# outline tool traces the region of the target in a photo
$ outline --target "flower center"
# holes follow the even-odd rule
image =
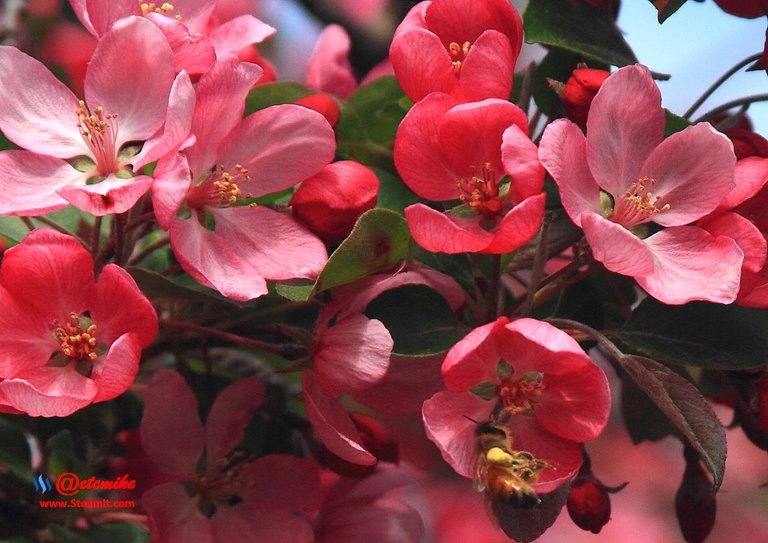
[[[651,190],[656,185],[656,180],[648,177],[643,177],[637,181],[633,182],[623,196],[619,198],[610,220],[629,228],[652,220],[655,215],[668,211],[671,207],[669,203],[660,204],[659,201],[664,197],[660,195],[655,196]]]
[[[472,177],[468,179],[460,178],[457,184],[460,194],[459,196],[462,202],[488,217],[495,217],[501,213],[503,206],[499,193],[499,187],[494,174],[491,163],[484,163],[480,173],[480,178],[476,174],[474,165],[472,168]]]
[[[93,155],[96,162],[96,170],[97,174],[104,177],[117,172],[120,168],[117,157],[117,148],[116,144],[118,123],[116,114],[105,114],[102,106],[97,106],[91,113],[84,101],[80,100],[76,113],[78,120],[77,126],[82,138]]]
[[[250,180],[247,169],[240,164],[236,164],[233,169],[235,173],[231,173],[222,166],[216,171],[210,175],[201,183],[190,190],[187,199],[188,205],[194,209],[199,209],[205,206],[224,207],[232,206],[240,200],[249,196],[242,194],[239,184],[248,183]]]
[[[455,74],[459,75],[461,70],[462,64],[471,47],[469,40],[460,45],[456,42],[451,42],[448,47],[449,54],[452,60],[452,64]]]
[[[250,464],[249,460],[242,451],[234,451],[225,457],[218,460],[215,465],[200,476],[194,484],[199,494],[200,498],[215,506],[216,503],[228,503],[237,497],[241,489],[252,482],[245,477],[244,473]]]
[[[149,13],[158,13],[164,15],[171,15],[175,9],[174,5],[168,2],[162,3],[159,7],[153,2],[146,3],[139,0],[139,5],[143,15],[145,16]],[[178,20],[181,20],[181,16],[177,13],[174,17]]]
[[[521,379],[516,379],[511,376],[502,380],[499,391],[499,394],[502,405],[502,409],[506,414],[511,415],[521,414],[530,416],[534,414],[536,402],[538,398],[544,391],[547,388],[543,382],[543,374],[539,373],[524,374]]]
[[[78,313],[72,312],[66,322],[62,324],[57,320],[53,322],[52,335],[59,345],[59,350],[52,355],[48,365],[62,367],[74,361],[77,371],[88,378],[91,373],[93,361],[98,358],[98,341],[96,335],[96,325],[88,322],[88,318],[82,318]]]

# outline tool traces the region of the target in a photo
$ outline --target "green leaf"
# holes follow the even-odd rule
[[[75,443],[71,432],[67,429],[63,429],[47,440],[46,445],[50,451],[48,463],[48,471],[53,481],[60,473],[69,472],[74,472],[81,480],[92,475],[92,471],[88,464],[78,455],[75,449]]]
[[[682,434],[687,441],[696,449],[713,477],[714,492],[720,487],[724,473],[727,448],[725,430],[710,404],[694,385],[664,365],[652,359],[635,355],[624,355],[620,361],[624,369],[640,388]]]
[[[407,285],[399,288],[389,290],[381,294],[367,306],[365,313],[369,318],[379,320],[386,326],[394,341],[393,354],[403,356],[430,356],[442,353],[448,350],[467,333],[467,329],[457,320],[456,316],[446,300],[434,290],[424,285]]]
[[[354,159],[364,164],[391,169],[391,149],[397,129],[410,105],[394,76],[386,76],[378,79],[367,85],[360,88],[341,105],[339,124],[336,127],[338,146],[338,154],[345,158]]]
[[[274,82],[256,86],[250,91],[246,100],[246,106],[245,113],[246,115],[273,105],[292,103],[301,98],[316,92],[294,82]]]
[[[238,306],[243,305],[224,297],[212,290],[202,286],[185,276],[172,279],[142,268],[130,267],[128,271],[144,294],[152,300],[163,299],[168,299],[200,302],[215,305],[231,305]]]
[[[659,23],[662,23],[678,10],[687,0],[649,0],[656,8],[658,12],[658,19]]]
[[[314,291],[318,292],[356,280],[371,274],[391,267],[409,257],[411,244],[410,234],[404,218],[396,212],[384,209],[372,209],[361,215],[350,234],[331,256],[316,282]]]
[[[89,543],[87,539],[78,534],[73,533],[61,526],[52,523],[49,528],[56,541],[59,543]]]
[[[16,424],[11,420],[4,418],[0,418],[0,465],[4,466],[8,471],[20,479],[26,481],[31,481],[32,477],[31,462],[31,454],[29,445],[21,427]]]
[[[620,332],[621,340],[638,352],[666,363],[695,366],[703,368],[733,370],[763,367],[768,357],[768,312],[734,305],[722,305],[703,302],[695,302],[680,306],[669,306],[647,297],[634,311],[629,321]]]
[[[666,122],[664,136],[665,138],[672,134],[680,131],[691,125],[691,122],[684,118],[679,116],[672,113],[668,110],[664,109]]]
[[[96,526],[92,528],[83,534],[89,543],[147,543],[149,534],[146,530],[136,524],[120,523],[109,523]]]
[[[275,283],[275,290],[277,294],[291,301],[298,302],[307,301],[312,295],[314,291],[314,283],[310,282],[309,284],[299,284],[279,283]]]
[[[380,185],[376,207],[393,210],[402,215],[404,208],[417,202],[419,198],[408,188],[400,178],[381,168],[371,167],[372,171],[377,175]]]
[[[623,66],[637,63],[637,59],[612,18],[601,10],[584,2],[574,4],[567,0],[536,0],[528,3],[523,19],[526,42],[555,46],[581,55],[590,60],[607,65]]]

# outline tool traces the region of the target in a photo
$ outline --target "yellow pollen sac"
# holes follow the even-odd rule
[[[74,312],[70,314],[70,320],[63,325],[57,326],[53,331],[54,338],[59,342],[61,352],[68,357],[77,361],[84,360],[94,360],[98,357],[97,348],[96,327],[93,323],[83,330],[78,314]]]
[[[447,48],[452,59],[452,65],[457,76],[460,73],[463,61],[470,49],[471,44],[467,40],[460,45],[456,42],[451,42]]]
[[[517,414],[532,415],[535,410],[535,405],[539,396],[543,393],[546,387],[543,381],[543,375],[537,375],[532,378],[526,378],[518,380],[512,378],[503,380],[499,391],[499,395],[504,406],[504,411],[509,414]]]
[[[472,178],[466,179],[463,178],[458,181],[457,186],[459,190],[459,197],[462,202],[488,217],[493,217],[498,215],[502,211],[503,205],[500,197],[498,184],[496,181],[495,175],[490,163],[484,163],[479,178],[476,174],[474,166]]]
[[[241,178],[243,182],[247,183],[250,179],[248,174],[248,170],[238,163],[234,168],[237,173],[233,175],[223,170],[220,178],[212,182],[214,189],[218,194],[221,205],[234,205],[242,196],[241,191],[237,183],[238,178]]]
[[[170,3],[166,2],[160,5],[159,8],[154,2],[147,3],[139,1],[139,5],[143,15],[147,15],[149,13],[157,13],[165,15],[170,15],[174,11],[175,7]],[[175,18],[180,19],[179,14]]]
[[[646,176],[632,183],[618,204],[614,214],[620,223],[626,227],[631,227],[650,220],[656,215],[667,211],[672,208],[668,202],[659,207],[658,203],[662,196],[653,194],[650,190],[655,186],[656,180]]]

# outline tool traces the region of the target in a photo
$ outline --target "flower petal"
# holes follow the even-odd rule
[[[591,248],[594,258],[602,263],[610,271],[634,277],[650,273],[653,269],[653,257],[645,242],[637,237],[624,227],[606,219],[596,213],[582,213],[581,218],[581,225]]]
[[[139,3],[132,0],[113,0],[109,2],[104,2],[100,0],[86,0],[84,9],[82,6],[83,0],[77,0],[81,7],[75,12],[85,10],[85,15],[92,26],[94,35],[101,36],[108,32],[116,21],[125,17],[132,15],[138,16],[142,14]],[[81,20],[83,20],[83,15],[78,15]]]
[[[555,121],[546,127],[539,146],[539,158],[542,164],[554,179],[558,187],[562,204],[572,221],[578,226],[582,226],[581,221],[582,213],[600,213],[600,188],[594,179],[586,161],[586,140],[578,126],[565,119]]]
[[[98,387],[98,390],[92,401],[97,402],[110,400],[124,393],[133,382],[137,374],[141,355],[141,348],[138,335],[133,333],[129,333],[121,336],[111,343],[108,352],[95,361],[91,377]]]
[[[191,186],[190,171],[186,157],[182,154],[176,154],[159,161],[153,173],[152,196],[153,210],[158,223],[163,229],[169,230]]]
[[[352,463],[367,466],[375,464],[377,460],[362,444],[362,439],[346,411],[339,405],[337,401],[324,391],[314,376],[312,370],[304,370],[303,375],[303,394],[308,418],[318,438],[331,452],[342,459]]]
[[[735,186],[721,202],[717,209],[722,211],[731,209],[745,202],[757,194],[768,182],[768,158],[751,156],[737,161],[734,172],[734,180]]]
[[[668,136],[651,154],[640,170],[643,176],[647,176],[656,181],[653,191],[654,195],[659,197],[658,207],[669,203],[671,208],[654,216],[653,221],[664,226],[675,226],[689,224],[715,209],[734,186],[733,178],[736,159],[729,139],[706,123],[700,123]]]
[[[514,76],[514,69],[517,58],[507,36],[494,30],[490,29],[484,31],[472,45],[461,66],[457,88],[450,93],[461,101],[477,101],[489,98],[496,98],[508,100],[511,93]]]
[[[195,104],[195,91],[187,72],[180,72],[176,78],[170,92],[167,114],[162,131],[144,143],[140,153],[133,158],[134,171],[165,156],[175,152],[189,144],[195,143],[190,138],[191,125]]]
[[[513,125],[518,126],[524,134],[528,132],[527,117],[521,109],[507,101],[496,99],[488,99],[483,101],[457,105],[443,114],[439,124],[438,140],[443,158],[454,173],[465,180],[476,176],[482,178],[479,169],[487,163],[495,176],[494,182],[504,177],[504,166],[501,159],[502,135],[507,128]]]
[[[151,187],[153,182],[152,178],[144,175],[126,179],[111,175],[104,180],[91,185],[69,184],[58,189],[57,194],[76,207],[97,216],[122,213],[130,209]]]
[[[203,452],[204,444],[204,430],[197,413],[198,404],[197,399],[183,378],[174,371],[162,369],[155,373],[146,392],[143,416],[140,427],[142,447],[153,464],[163,472],[180,480],[193,479],[198,461]]]
[[[209,71],[202,76],[196,86],[196,98],[195,111],[192,123],[192,132],[196,138],[195,143],[186,152],[194,181],[206,173],[208,169],[216,163],[217,149],[226,135],[241,121],[245,105],[245,99],[250,89],[262,74],[261,68],[255,65],[241,62],[232,56],[215,62]]]
[[[727,212],[712,219],[701,221],[698,225],[714,236],[725,236],[734,239],[744,254],[743,271],[748,271],[754,273],[760,272],[766,264],[766,254],[768,250],[768,242],[758,228],[749,220],[736,213]]]
[[[240,188],[251,197],[258,197],[286,189],[316,174],[333,159],[336,147],[333,129],[322,115],[305,107],[290,104],[267,107],[252,114],[235,127],[222,144],[220,150],[220,162],[227,165],[239,164],[248,169],[249,182],[242,184]]]
[[[171,543],[215,543],[211,523],[200,511],[197,506],[198,498],[189,496],[183,486],[177,483],[166,483],[155,487],[142,494],[142,504],[149,516],[150,532],[153,540]]]
[[[161,30],[172,50],[173,67],[176,72],[185,71],[191,74],[201,74],[208,71],[216,59],[215,49],[207,35],[191,34],[190,30],[185,21],[176,20],[157,13],[150,13],[146,16]]]
[[[265,543],[312,543],[316,541],[313,529],[307,520],[288,511],[282,510],[265,511],[261,510],[255,510],[243,502],[232,506],[218,507],[210,522],[213,530],[215,542]]]
[[[265,387],[256,377],[249,377],[238,380],[221,391],[216,398],[207,417],[205,427],[206,453],[206,461],[209,469],[212,469],[243,440],[245,429],[264,399]]]
[[[60,158],[69,158],[90,154],[77,128],[77,112],[80,104],[74,94],[41,63],[14,47],[0,45],[0,95],[4,96],[0,103],[0,129],[7,138],[22,147],[31,151]]]
[[[454,200],[459,196],[456,186],[459,176],[446,163],[439,138],[439,125],[446,112],[456,105],[456,101],[446,94],[434,93],[412,107],[401,122],[397,131],[394,144],[394,160],[398,172],[407,186],[421,197],[436,201]]]
[[[396,33],[392,40],[389,52],[389,57],[398,82],[407,96],[415,102],[419,102],[432,92],[441,92],[449,94],[454,93],[458,82],[451,62],[451,58],[447,50],[436,35],[423,28],[413,28],[404,32]]]
[[[587,156],[590,169],[599,185],[616,198],[622,195],[643,173],[640,168],[655,147],[662,141],[665,124],[665,116],[661,106],[661,94],[646,66],[635,65],[621,68],[606,79],[592,102],[587,123]]]
[[[91,110],[102,105],[105,114],[115,114],[118,127],[116,141],[117,148],[129,141],[144,141],[157,131],[165,120],[169,95],[175,76],[170,48],[165,38],[156,26],[143,17],[130,17],[116,22],[110,31],[102,36],[87,69],[85,81],[86,102]]]
[[[73,364],[61,367],[53,367],[49,366],[30,368],[23,372],[17,378],[0,381],[0,403],[7,404],[31,416],[55,417],[65,417],[90,404],[93,400],[97,393],[97,387],[93,380],[89,379],[78,373]]]
[[[518,249],[530,240],[538,231],[543,219],[544,213],[546,196],[543,192],[538,195],[527,198],[518,205],[514,206],[499,222],[492,230],[493,240],[482,252],[489,254],[506,254]]]
[[[35,229],[27,235],[21,243],[5,251],[0,272],[5,287],[19,300],[23,300],[25,306],[30,312],[34,312],[49,325],[55,320],[63,321],[73,312],[78,314],[87,309],[95,287],[92,257],[75,238],[49,229]]]
[[[502,160],[504,171],[511,178],[508,200],[517,205],[526,198],[540,194],[543,189],[545,171],[538,157],[538,148],[518,125],[512,125],[503,132],[501,151]]]
[[[701,228],[688,226],[669,227],[644,240],[654,256],[654,270],[648,274],[634,276],[639,285],[655,298],[664,303],[672,305],[682,304],[695,300],[703,300],[718,303],[730,303],[734,301],[739,289],[741,267],[744,256],[741,250],[733,239],[723,236],[712,236]]]
[[[228,55],[237,55],[245,46],[261,43],[276,34],[276,29],[249,14],[245,14],[233,18],[219,25],[210,32],[209,37],[219,58]]]
[[[415,204],[405,208],[405,214],[409,229],[414,240],[422,247],[431,252],[442,252],[450,254],[469,252],[483,252],[493,241],[494,235],[481,227],[479,223],[480,217],[468,219],[453,217],[422,204]]]
[[[308,87],[332,94],[342,99],[346,99],[356,89],[357,85],[349,59],[349,54],[351,46],[351,41],[345,29],[339,25],[333,24],[327,26],[320,35],[310,58],[307,73],[307,83]]]
[[[476,385],[487,382],[495,383],[499,381],[497,373],[497,364],[501,356],[498,340],[499,334],[510,321],[505,317],[501,317],[497,320],[474,329],[449,350],[443,363],[442,372],[446,387],[450,391],[465,391]]]
[[[78,171],[61,159],[22,150],[8,150],[0,153],[0,191],[4,195],[0,202],[0,214],[22,216],[39,215],[68,206],[70,204],[57,194],[58,190],[67,186],[85,183],[84,174]]]
[[[380,381],[387,372],[394,343],[388,330],[380,321],[368,318],[362,314],[357,314],[341,320],[331,327],[322,331],[315,344],[315,354],[313,358],[313,367],[318,381],[329,394],[337,395],[343,392],[361,391]]]
[[[461,392],[443,391],[436,394],[424,403],[422,413],[426,433],[428,438],[436,444],[446,462],[459,474],[465,477],[474,478],[477,459],[477,432],[479,425],[488,421],[495,404],[495,400],[487,401],[467,391]]]

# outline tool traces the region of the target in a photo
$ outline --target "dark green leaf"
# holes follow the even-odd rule
[[[528,3],[523,17],[525,38],[528,43],[539,43],[558,47],[582,55],[587,59],[607,65],[622,66],[637,63],[637,59],[612,18],[601,10],[585,2],[573,3],[568,0],[536,0]]]
[[[148,532],[136,524],[120,523],[109,523],[96,526],[92,528],[83,534],[89,543],[146,543],[148,540]]]
[[[674,433],[675,428],[669,420],[653,402],[643,390],[638,387],[634,380],[624,373],[622,377],[621,400],[621,408],[626,428],[632,442],[636,444],[646,441],[654,442]]]
[[[403,182],[400,178],[381,168],[372,167],[372,169],[379,179],[380,187],[376,207],[380,208],[389,209],[397,212],[402,215],[404,208],[417,202],[418,198]]]
[[[687,0],[650,0],[651,2],[656,8],[658,12],[658,19],[659,23],[662,23],[679,9]]]
[[[154,300],[161,299],[170,299],[199,302],[217,305],[241,305],[224,297],[214,291],[202,286],[185,276],[173,280],[154,272],[139,267],[132,267],[127,269],[143,293],[149,298]]]
[[[315,93],[316,92],[294,82],[274,82],[256,86],[250,91],[246,100],[246,115],[273,105],[292,103],[305,96]]]
[[[411,238],[405,219],[397,213],[384,209],[372,209],[361,215],[351,233],[332,255],[316,282],[315,291],[318,292],[353,281],[381,270],[387,269],[408,258],[410,252]]]
[[[562,102],[557,92],[552,88],[547,80],[552,80],[565,84],[580,61],[584,61],[580,54],[557,48],[550,50],[537,67],[534,82],[533,97],[538,108],[546,115],[551,118],[556,118],[562,116],[563,112]]]
[[[665,138],[672,134],[680,131],[691,125],[690,121],[682,117],[676,115],[665,109],[664,111],[666,120],[664,136]]]
[[[365,313],[369,318],[379,320],[386,326],[394,341],[393,354],[405,356],[431,356],[447,351],[468,332],[459,322],[445,299],[434,290],[423,285],[407,285],[402,287],[386,291],[371,302],[367,307]]]
[[[72,532],[59,525],[53,524],[49,526],[49,528],[57,543],[90,543],[87,539],[78,534]]]
[[[72,434],[68,429],[63,429],[48,439],[46,445],[50,452],[48,463],[48,472],[52,481],[60,474],[66,472],[74,472],[81,480],[92,475],[92,471],[88,464],[78,455]]]
[[[634,355],[624,355],[620,361],[623,368],[638,386],[665,415],[699,454],[713,477],[713,486],[715,491],[720,487],[724,473],[727,448],[725,430],[710,404],[694,385],[667,367],[652,359]]]
[[[722,305],[703,302],[695,302],[680,306],[669,306],[647,297],[634,311],[629,321],[620,333],[622,340],[628,345],[642,354],[669,363],[712,369],[745,369],[763,367],[768,357],[768,315],[766,311],[731,305]]]
[[[391,149],[397,129],[410,104],[393,75],[378,79],[359,89],[341,105],[340,119],[336,128],[338,143],[338,152],[342,157],[356,160],[364,164],[386,168],[391,167]]]
[[[311,296],[314,290],[314,283],[310,283],[306,284],[299,284],[277,283],[275,285],[275,291],[281,296],[292,301],[307,301]]]
[[[26,481],[31,481],[32,476],[31,465],[31,455],[28,443],[21,427],[16,424],[12,421],[5,418],[0,418],[0,452],[0,465],[4,466],[8,471],[20,479]]]

